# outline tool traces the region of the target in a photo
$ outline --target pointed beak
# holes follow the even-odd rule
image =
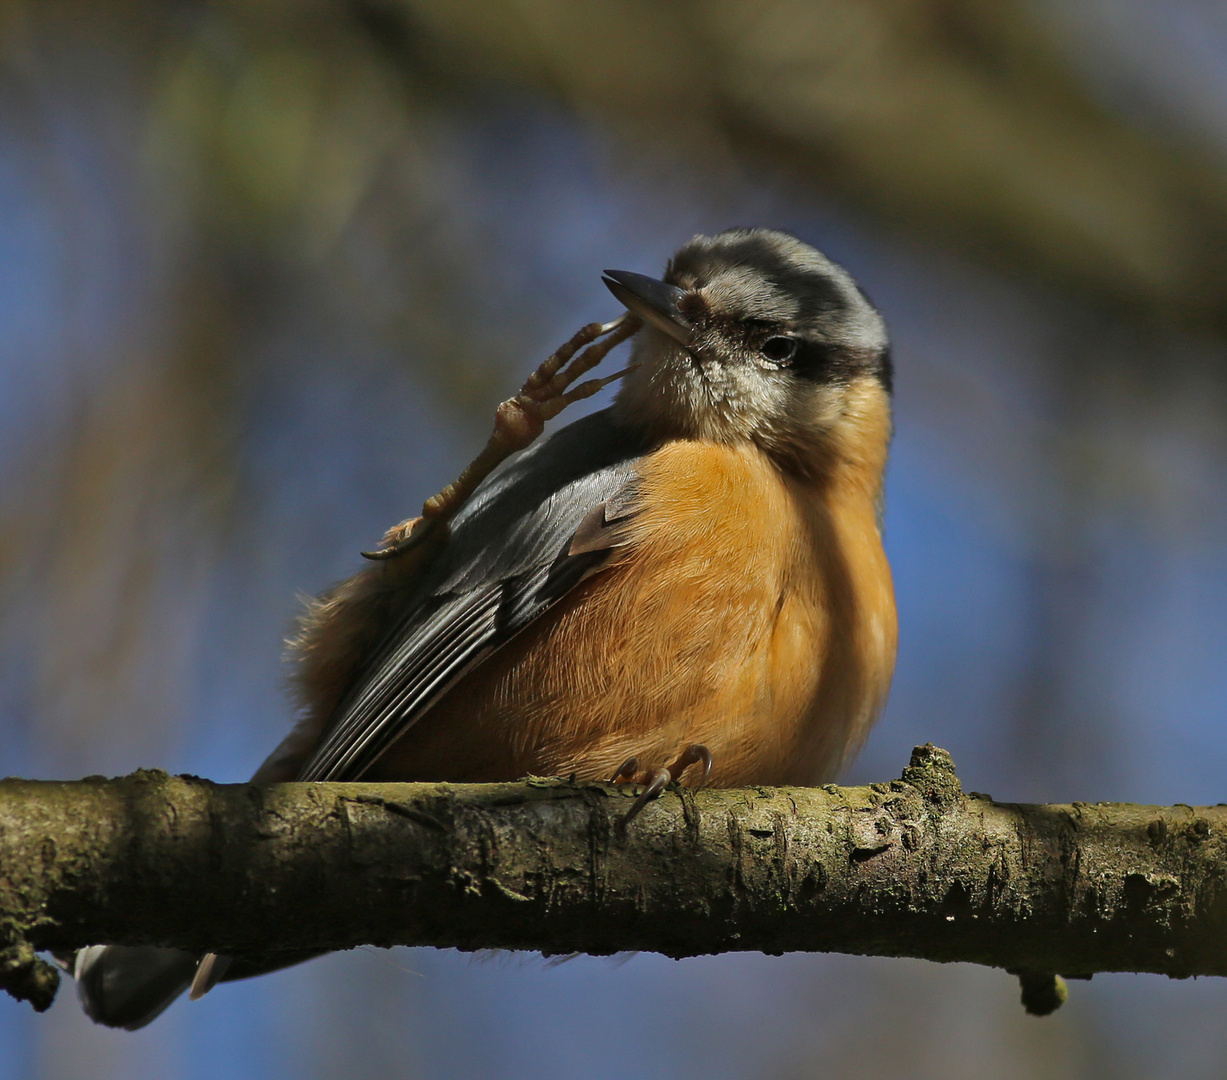
[[[693,339],[691,325],[679,309],[678,303],[685,294],[684,290],[660,280],[636,273],[624,271],[606,270],[603,274],[603,281],[616,298],[634,315],[665,333],[684,346],[689,346]]]

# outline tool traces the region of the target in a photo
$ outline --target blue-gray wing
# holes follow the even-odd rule
[[[646,448],[639,438],[613,422],[607,409],[570,424],[503,466],[486,480],[453,522],[451,538],[427,573],[418,592],[337,711],[298,777],[303,780],[355,780],[464,674],[506,642],[607,561],[623,523],[634,513],[635,464]]]

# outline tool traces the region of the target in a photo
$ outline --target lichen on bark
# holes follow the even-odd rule
[[[984,963],[1030,976],[1032,1001],[1051,1002],[1057,974],[1083,978],[1099,971],[1153,971],[1175,976],[1227,973],[1227,809],[1106,804],[1022,806],[962,792],[948,753],[920,746],[899,780],[853,788],[670,790],[625,829],[621,823],[633,791],[611,785],[542,778],[506,784],[336,784],[224,785],[152,771],[63,783],[6,779],[0,787],[0,983],[41,1003],[50,1001],[48,970],[30,962],[34,949],[64,951],[94,943],[157,944],[265,958],[279,953],[398,944],[596,953],[648,950],[676,957],[736,950],[827,951]]]

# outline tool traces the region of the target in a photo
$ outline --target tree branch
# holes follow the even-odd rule
[[[674,790],[649,806],[629,828],[619,826],[632,792],[611,785],[550,780],[488,785],[408,784],[281,784],[262,789],[144,771],[119,779],[58,783],[6,779],[0,788],[0,984],[44,1008],[54,994],[53,979],[33,950],[69,950],[92,943],[153,944],[265,957],[283,951],[400,944],[594,953],[646,950],[677,957],[736,950],[840,952],[982,963],[1022,973],[1034,1000],[1060,994],[1050,972],[1085,978],[1099,971],[1147,971],[1176,976],[1227,974],[1227,807],[1002,804],[961,790],[948,754],[929,746],[918,748],[900,780],[861,788]]]

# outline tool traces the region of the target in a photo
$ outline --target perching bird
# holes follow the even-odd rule
[[[296,644],[304,718],[252,778],[259,783],[289,780],[509,781],[531,773],[644,783],[633,812],[694,763],[719,786],[813,784],[830,779],[858,748],[887,697],[895,656],[896,620],[891,576],[880,539],[882,485],[891,429],[891,363],[884,323],[851,277],[819,252],[782,231],[736,229],[688,241],[670,262],[663,281],[625,272],[607,271],[605,284],[643,326],[614,405],[561,429],[494,472],[472,493],[447,491],[423,517],[392,531],[378,561],[312,604]],[[88,1014],[100,1023],[133,1029],[148,1023],[196,978],[195,995],[225,973],[227,960],[156,948],[94,947],[77,956],[78,989]],[[548,370],[503,409],[492,445],[530,414],[529,442],[542,421],[585,391],[565,393]],[[571,349],[614,328],[593,325],[571,342]]]

